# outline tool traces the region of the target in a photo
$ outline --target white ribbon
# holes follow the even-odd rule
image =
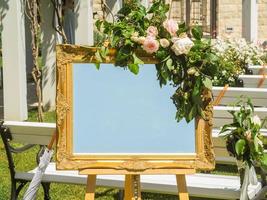
[[[246,164],[245,170],[244,179],[241,189],[240,196],[240,200],[247,200],[252,199],[255,195],[255,193],[249,193],[249,188],[256,190],[260,183],[258,182],[254,166],[252,166],[249,168],[250,167]]]

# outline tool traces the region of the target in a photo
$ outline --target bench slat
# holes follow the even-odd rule
[[[52,135],[56,128],[56,124],[54,123],[46,123],[32,122],[28,122],[10,121],[5,121],[4,124],[6,126],[10,129],[11,133],[15,134],[26,135],[34,135],[38,134],[43,135]]]
[[[230,113],[227,111],[234,110],[238,110],[239,108],[240,107],[222,106],[214,106],[214,126],[215,128],[219,128],[226,124],[232,123],[232,117]],[[255,108],[254,109],[256,115],[257,115],[262,119],[266,118],[267,116],[267,108],[261,108],[257,107]]]
[[[252,70],[254,75],[259,75],[260,73],[259,74],[260,70],[264,67],[260,65],[250,65],[252,66],[248,66],[250,67],[248,68]],[[267,69],[265,68],[263,72],[267,73]]]
[[[257,88],[257,86],[259,82],[264,76],[262,75],[240,75],[239,78],[241,78],[244,82],[244,87],[247,88]],[[267,88],[267,81],[265,80],[261,88]]]
[[[233,87],[229,87],[221,100],[220,105],[228,105],[237,101],[240,97],[240,96],[249,97],[250,97],[254,105],[254,106],[267,107],[267,88],[245,88]],[[213,93],[214,98],[216,99],[219,94],[223,89],[223,87],[213,87],[212,91]],[[243,99],[245,98],[240,98]]]

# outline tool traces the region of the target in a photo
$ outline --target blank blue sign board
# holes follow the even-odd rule
[[[164,154],[174,154],[195,153],[195,123],[191,121],[188,125],[185,121],[178,122],[175,120],[176,108],[170,98],[176,89],[172,86],[164,86],[161,88],[157,79],[155,65],[141,65],[139,74],[135,75],[129,71],[111,64],[101,64],[100,70],[97,70],[94,64],[86,63],[81,64],[73,63],[73,153],[76,154]]]

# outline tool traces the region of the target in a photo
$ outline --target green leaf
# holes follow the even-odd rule
[[[98,32],[99,30],[100,32],[101,26],[103,23],[103,21],[99,20],[97,20],[95,24],[97,28]]]
[[[255,151],[258,153],[259,151],[259,146],[261,141],[260,140],[257,135],[256,137],[255,135],[254,140]]]
[[[104,58],[106,57],[109,51],[108,48],[107,48],[103,46],[102,46],[99,53],[100,53],[101,57]]]
[[[144,62],[140,59],[137,57],[135,53],[133,53],[133,56],[134,64],[144,64]]]
[[[96,69],[99,70],[100,68],[100,63],[95,63]]]
[[[174,68],[173,64],[173,60],[170,58],[169,58],[166,63],[167,67],[169,70],[173,70]]]
[[[191,109],[188,116],[188,122],[189,122],[196,116],[197,112],[197,107],[195,104]]]
[[[212,90],[212,83],[211,79],[210,79],[206,77],[205,77],[203,81],[203,83],[206,88],[210,90]]]
[[[103,61],[99,51],[98,50],[95,54],[97,61],[102,62]]]
[[[225,133],[223,132],[232,131],[235,130],[233,128],[233,124],[227,124],[225,125],[224,125],[220,131],[219,135]],[[230,134],[230,133],[229,132],[229,134]]]
[[[191,32],[192,32],[193,37],[198,40],[202,40],[201,39],[203,35],[203,33],[200,27],[198,26],[193,28],[192,28]]]
[[[246,141],[244,139],[240,139],[236,142],[235,146],[235,150],[238,156],[239,155],[243,155],[245,150]]]
[[[262,168],[265,172],[266,174],[267,170],[267,154],[264,154],[261,159],[261,166]]]
[[[128,67],[130,71],[136,75],[139,73],[139,68],[138,64],[129,64]]]

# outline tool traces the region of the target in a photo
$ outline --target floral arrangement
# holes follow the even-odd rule
[[[169,84],[177,88],[175,93],[171,98],[177,109],[176,119],[179,121],[184,118],[188,122],[197,116],[201,116],[205,119],[207,117],[205,111],[212,98],[206,99],[203,94],[212,89],[212,80],[217,71],[217,67],[218,57],[212,48],[211,41],[202,38],[203,34],[199,27],[195,27],[190,30],[184,23],[179,24],[173,20],[166,17],[169,10],[169,5],[163,0],[154,0],[152,6],[148,9],[141,5],[139,0],[126,1],[116,16],[117,19],[112,22],[102,21],[97,21],[96,25],[103,40],[97,45],[101,48],[96,52],[96,57],[98,61],[97,66],[99,69],[99,63],[104,62],[110,48],[116,48],[115,65],[129,69],[133,74],[138,74],[139,70],[139,65],[144,63],[140,58],[138,51],[142,54],[146,54],[157,59],[158,63],[156,65],[157,77],[161,86]],[[192,37],[189,37],[189,32]]]
[[[254,114],[254,108],[252,103],[250,99],[245,100],[247,101],[242,100],[238,101],[235,105],[241,108],[237,111],[229,111],[233,117],[233,123],[229,124],[223,126],[220,133],[226,140],[226,147],[230,155],[234,157],[239,161],[248,165],[261,166],[267,170],[267,156],[264,154],[263,137],[260,132],[262,127],[264,127],[266,120],[262,121],[258,116]]]
[[[263,48],[253,43],[248,43],[244,38],[238,39],[232,39],[224,40],[219,38],[213,41],[213,48],[219,58],[219,63],[218,61],[219,68],[218,72],[215,76],[213,80],[213,85],[217,86],[221,86],[227,84],[234,86],[242,86],[242,83],[239,82],[238,77],[241,74],[250,74],[253,72],[247,68],[248,65],[263,65],[266,61],[265,54]]]

